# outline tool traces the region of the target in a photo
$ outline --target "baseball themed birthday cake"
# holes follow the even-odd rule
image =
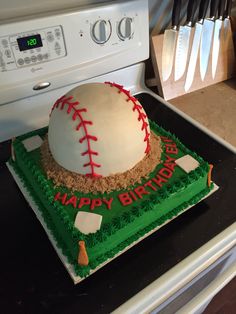
[[[48,231],[70,265],[72,265],[74,274],[82,279],[157,229],[161,226],[204,198],[214,188],[211,179],[211,166],[199,156],[187,148],[173,135],[149,120],[140,102],[121,85],[111,82],[91,83],[78,86],[57,100],[52,108],[48,127],[18,137],[12,143],[12,157],[9,162],[10,167],[36,205]]]

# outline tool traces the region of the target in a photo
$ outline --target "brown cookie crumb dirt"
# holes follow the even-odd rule
[[[95,194],[101,192],[101,193],[108,192],[108,193],[115,190],[125,189],[131,185],[133,185],[136,183],[140,183],[142,178],[148,177],[149,173],[153,171],[160,162],[161,154],[162,151],[161,146],[161,141],[159,137],[151,131],[151,138],[150,142],[151,148],[150,152],[138,163],[131,169],[123,173],[113,175],[106,177],[94,178],[90,178],[84,175],[78,174],[70,171],[57,164],[52,155],[49,149],[48,141],[46,138],[41,147],[41,156],[42,165],[46,173],[48,178],[53,180],[54,184],[57,186],[65,186],[73,191],[75,190],[80,191],[84,193],[88,193],[90,192]]]

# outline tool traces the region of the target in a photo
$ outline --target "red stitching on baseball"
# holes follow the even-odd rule
[[[98,140],[96,136],[91,135],[88,131],[87,126],[93,124],[92,121],[88,121],[83,119],[82,113],[87,112],[87,108],[79,108],[79,110],[76,106],[80,104],[78,101],[70,102],[73,100],[73,96],[66,97],[65,95],[64,95],[56,101],[52,108],[51,113],[56,108],[60,108],[58,109],[63,110],[66,104],[68,106],[67,110],[67,114],[71,114],[71,110],[73,112],[72,119],[74,121],[78,118],[80,119],[80,123],[76,126],[76,131],[80,130],[80,128],[83,128],[85,135],[81,138],[79,139],[79,143],[83,143],[86,140],[88,149],[80,154],[83,156],[88,155],[89,159],[89,162],[84,164],[83,167],[90,167],[91,169],[91,173],[87,173],[86,176],[93,177],[101,177],[101,175],[100,175],[95,172],[95,168],[97,168],[101,167],[101,165],[94,162],[92,158],[92,156],[98,156],[98,152],[92,150],[91,147],[91,141],[96,141]]]
[[[111,87],[115,87],[117,88],[119,93],[124,93],[128,98],[126,99],[127,103],[128,101],[132,101],[133,105],[134,105],[132,109],[133,111],[137,111],[138,113],[138,121],[142,121],[142,125],[141,130],[145,132],[144,142],[146,142],[146,146],[145,153],[148,154],[150,150],[150,134],[148,131],[148,124],[145,120],[147,119],[147,117],[141,110],[143,109],[141,105],[137,103],[138,100],[129,93],[131,92],[123,88],[123,86],[115,83],[109,82],[105,82],[105,84],[109,84]]]

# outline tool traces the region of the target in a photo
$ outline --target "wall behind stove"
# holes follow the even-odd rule
[[[22,17],[47,12],[52,12],[56,10],[60,10],[77,7],[84,6],[96,3],[108,2],[108,0],[0,0],[0,23],[2,23],[6,20],[18,17]]]
[[[116,2],[118,1],[104,0],[0,0],[0,23],[4,23],[9,19],[20,18],[24,18],[26,16],[47,12],[52,12],[56,10],[60,10],[79,7],[94,4],[110,2]],[[173,4],[173,0],[149,0],[150,30],[156,33],[162,32],[170,23],[171,17],[171,13]],[[184,21],[184,15],[186,12],[187,0],[183,0],[182,18]],[[236,0],[234,0],[234,13],[236,10]]]
[[[112,2],[116,2],[118,1],[104,0],[0,0],[0,23],[4,23],[6,20],[18,17],[23,18],[26,16],[34,14],[48,12],[52,12],[56,10],[60,10],[77,7],[100,3]],[[149,0],[150,16],[150,29],[152,30],[156,24],[155,31],[159,31],[164,29],[168,25],[171,18],[171,9],[173,4],[173,0]],[[185,7],[186,5],[186,0],[183,0],[184,5],[182,6]]]

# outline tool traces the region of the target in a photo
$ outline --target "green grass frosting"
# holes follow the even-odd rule
[[[209,165],[199,156],[185,147],[179,139],[150,120],[150,127],[157,134],[172,140],[177,145],[178,153],[175,157],[176,159],[188,154],[199,162],[199,166],[194,170],[189,173],[185,173],[180,167],[176,166],[172,176],[163,186],[155,191],[149,191],[149,194],[127,206],[122,206],[118,198],[118,194],[134,189],[138,184],[125,191],[121,190],[106,194],[95,195],[99,197],[113,198],[112,208],[108,210],[105,208],[97,208],[93,213],[101,214],[103,218],[100,230],[95,233],[86,235],[80,232],[74,225],[74,220],[79,209],[75,208],[71,205],[65,206],[54,200],[56,193],[65,193],[79,197],[94,197],[92,193],[85,194],[78,191],[73,192],[64,187],[54,187],[52,180],[47,179],[40,162],[40,149],[29,152],[27,152],[22,142],[25,139],[38,134],[43,139],[47,132],[47,127],[18,137],[13,144],[16,158],[16,162],[10,159],[9,163],[12,166],[38,207],[47,226],[51,232],[58,246],[73,266],[76,274],[83,278],[89,275],[90,271],[111,258],[115,256],[151,231],[179,214],[189,206],[196,204],[199,201],[213,188],[213,184],[208,187],[207,180],[209,169]],[[89,261],[89,266],[80,266],[77,261],[79,250],[78,241],[85,240]],[[161,162],[143,183],[153,178],[158,171],[164,166]],[[81,210],[90,212],[90,208],[84,208]],[[164,161],[164,153],[162,153],[162,160]]]

